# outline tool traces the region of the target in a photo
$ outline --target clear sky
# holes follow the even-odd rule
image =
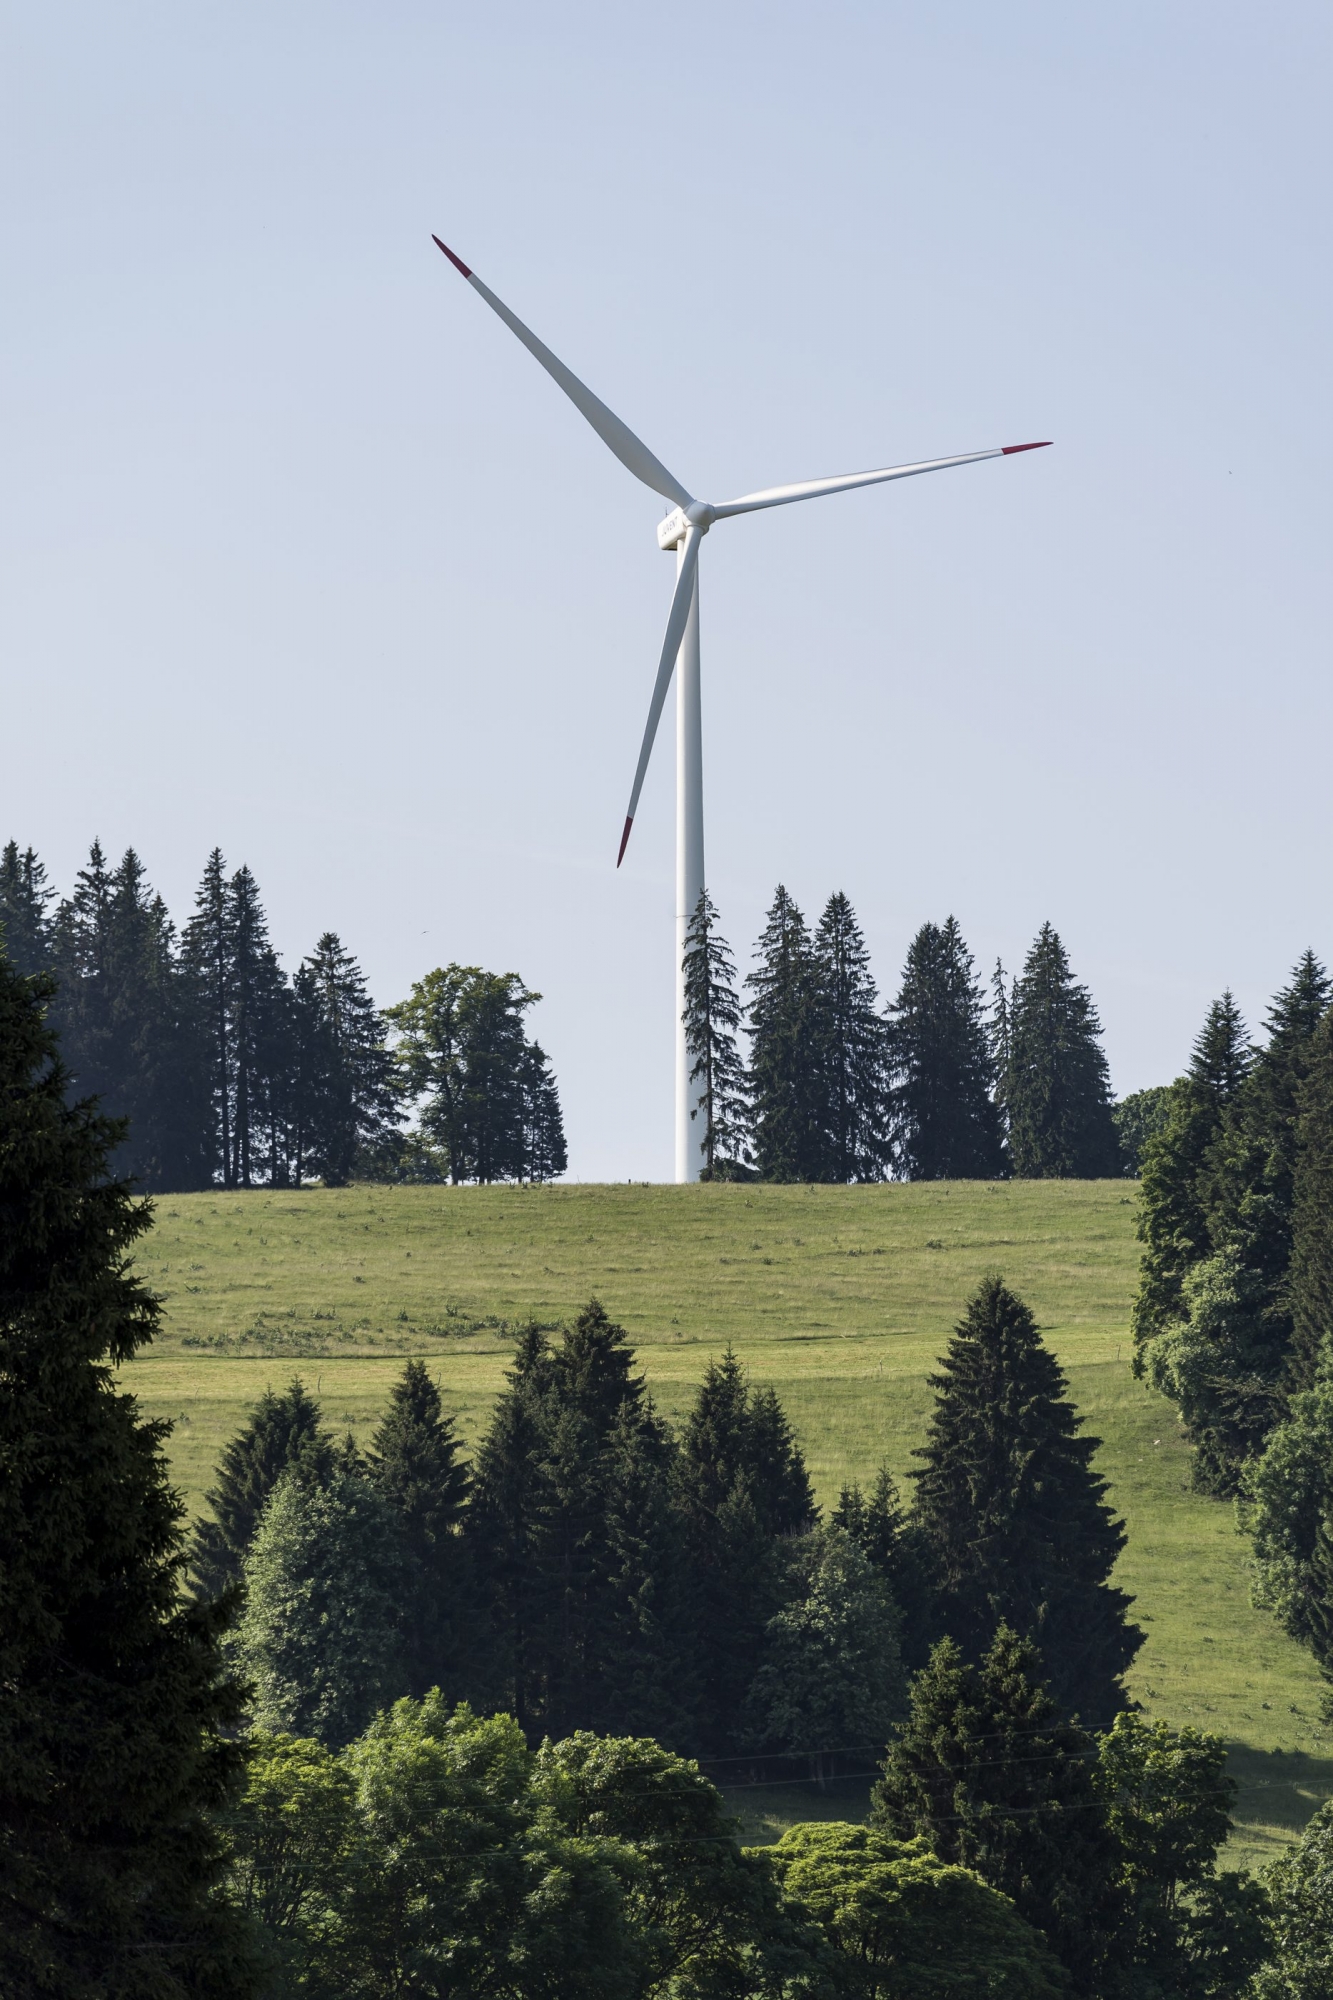
[[[132,842],[180,918],[212,845],[255,869],[288,968],[330,927],[360,956],[381,1003],[449,958],[517,972],[546,996],[533,1019],[560,1078],[575,1176],[665,1178],[671,1174],[673,743],[664,729],[624,869],[612,866],[672,585],[653,500],[430,244],[439,232],[695,492],[719,499],[765,484],[1040,437],[1056,449],[723,524],[703,545],[702,589],[708,880],[742,961],[779,879],[814,919],[831,890],[850,894],[890,994],[915,927],[955,912],[985,974],[1052,920],[1099,1004],[1118,1093],[1175,1075],[1210,998],[1230,982],[1253,1023],[1303,947],[1330,954],[1330,50],[1328,5],[956,0],[638,6],[311,0],[48,0],[9,9],[2,50],[5,480],[0,837],[35,844],[64,890],[96,833],[115,855]]]

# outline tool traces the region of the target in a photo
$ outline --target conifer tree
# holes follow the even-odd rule
[[[761,1178],[777,1181],[817,1181],[830,1177],[821,1077],[820,1026],[816,966],[804,917],[783,886],[779,885],[756,949],[758,965],[745,981],[753,996],[747,1009],[751,1043],[749,1072],[755,1160]]]
[[[519,1178],[532,1183],[543,1183],[557,1178],[567,1170],[568,1156],[557,1084],[546,1053],[537,1042],[527,1043],[520,1062],[519,1091],[520,1113]]]
[[[520,1331],[512,1369],[506,1371],[507,1388],[497,1399],[475,1460],[473,1500],[464,1527],[488,1617],[490,1646],[486,1657],[473,1668],[487,1699],[511,1711],[527,1731],[538,1729],[543,1711],[544,1636],[550,1614],[551,1581],[543,1562],[546,1520],[554,1501],[544,1460],[543,1397],[550,1378],[550,1346],[545,1330],[533,1322]]]
[[[1101,1027],[1089,991],[1075,982],[1061,941],[1049,923],[1043,925],[1015,982],[1009,1005],[1008,1060],[1001,1086],[1013,1172],[1023,1178],[1117,1176],[1120,1171],[1120,1150],[1112,1117],[1107,1064],[1100,1045]]]
[[[928,1565],[919,1526],[903,1504],[896,1484],[886,1464],[881,1466],[867,1496],[856,1482],[842,1486],[838,1503],[830,1515],[830,1523],[847,1533],[888,1585],[902,1615],[900,1642],[904,1662],[913,1672],[924,1664],[930,1647],[932,1607]]]
[[[981,1662],[970,1664],[954,1640],[943,1639],[912,1684],[909,1718],[889,1751],[873,1800],[872,1823],[899,1837],[924,1836],[941,1860],[972,1868],[990,1885],[1011,1897],[1020,1914],[1044,1933],[1080,1993],[1098,1993],[1115,1966],[1116,1932],[1123,1916],[1116,1881],[1119,1856],[1095,1782],[1093,1739],[1065,1718],[1045,1685],[1036,1647],[1001,1625]]]
[[[407,1594],[401,1613],[411,1693],[421,1695],[433,1685],[456,1686],[469,1639],[472,1608],[466,1547],[461,1534],[471,1483],[453,1418],[444,1416],[439,1391],[422,1361],[413,1358],[393,1386],[387,1409],[372,1437],[368,1470],[373,1483],[398,1516],[403,1534],[408,1572]]]
[[[684,962],[686,1048],[692,1064],[688,1081],[699,1090],[689,1116],[699,1124],[699,1147],[704,1159],[703,1180],[733,1178],[748,1164],[749,1116],[745,1069],[735,1041],[742,1015],[735,984],[736,970],[730,947],[719,931],[717,912],[705,887],[688,924]]]
[[[869,965],[868,950],[850,902],[843,893],[831,895],[815,934],[812,951],[818,1036],[818,1054],[828,1176],[839,1182],[863,1182],[884,1178],[889,1157],[888,1070],[889,1039]]]
[[[0,854],[0,953],[15,971],[24,976],[50,968],[50,920],[47,907],[55,893],[47,884],[46,870],[31,847],[20,852],[16,841],[10,840]]]
[[[289,1156],[284,1129],[291,1112],[284,1087],[295,1066],[294,1034],[287,983],[271,944],[256,879],[244,865],[234,874],[227,893],[230,914],[231,962],[230,1044],[233,1066],[231,1162],[227,1185],[246,1188],[265,1182],[282,1186],[289,1180]]]
[[[1106,1482],[1091,1469],[1099,1441],[1078,1435],[1080,1422],[1067,1398],[1063,1373],[1044,1345],[1030,1309],[996,1277],[984,1280],[951,1341],[939,1373],[928,1379],[937,1396],[917,1481],[915,1519],[931,1569],[939,1624],[975,1660],[1002,1622],[1040,1645],[1045,1676],[1059,1702],[1095,1727],[1105,1727],[1125,1702],[1121,1679],[1144,1637],[1126,1621],[1130,1599],[1108,1581],[1126,1537],[1105,1503]]]
[[[26,981],[0,960],[0,1404],[0,1863],[5,1905],[0,1930],[0,1990],[17,1995],[115,1994],[129,2000],[235,1995],[250,1990],[234,1922],[214,1894],[223,1858],[210,1818],[239,1774],[239,1751],[223,1738],[237,1713],[236,1690],[222,1675],[215,1615],[180,1602],[182,1504],[168,1483],[163,1424],[140,1421],[134,1399],[116,1389],[112,1371],[152,1338],[161,1309],[132,1269],[131,1254],[150,1226],[150,1214],[109,1171],[108,1158],[123,1131],[85,1102],[66,1103],[68,1080],[43,1011],[53,991],[49,979]]]
[[[299,1464],[287,1470],[267,1501],[243,1566],[244,1602],[230,1648],[252,1691],[251,1712],[260,1730],[316,1739],[330,1748],[342,1747],[365,1728],[373,1715],[407,1692],[400,1620],[406,1564],[401,1517],[362,1473],[343,1461],[319,1479]]]
[[[315,1043],[321,1059],[306,1058],[306,1067],[319,1074],[303,1142],[310,1169],[329,1186],[346,1186],[363,1151],[377,1146],[397,1125],[397,1092],[393,1060],[385,1044],[385,1023],[370,999],[360,967],[335,933],[325,932],[297,975],[310,1006],[310,1023],[302,1040]]]
[[[598,1673],[594,1689],[592,1723],[605,1734],[639,1738],[652,1737],[683,1751],[696,1747],[698,1690],[686,1556],[672,1488],[676,1448],[670,1432],[648,1405],[638,1410],[628,1401],[619,1408],[607,1441],[602,1476],[605,1546],[603,1561],[605,1602],[599,1622]]]
[[[1297,1388],[1311,1385],[1323,1361],[1333,1366],[1333,1011],[1328,1011],[1311,1037],[1306,1072],[1300,1096],[1293,1189],[1293,1244],[1287,1290],[1293,1325],[1288,1375]]]
[[[232,1116],[234,1061],[232,1026],[234,957],[233,912],[227,888],[226,866],[220,848],[210,853],[196,898],[195,912],[183,935],[183,957],[191,985],[212,1109],[210,1174],[220,1179],[225,1187],[233,1187]]]
[[[226,1445],[219,1463],[216,1486],[205,1495],[214,1517],[197,1522],[190,1562],[199,1589],[205,1596],[216,1596],[238,1578],[265,1504],[286,1470],[302,1461],[314,1477],[332,1472],[334,1444],[321,1420],[320,1408],[297,1377],[281,1395],[266,1388],[241,1431]]]
[[[951,915],[943,926],[923,924],[910,946],[897,1001],[892,1006],[893,1119],[895,1155],[899,1172],[907,1179],[988,1178],[1005,1172],[999,1117],[994,1100],[995,1067],[982,994],[957,922]]]

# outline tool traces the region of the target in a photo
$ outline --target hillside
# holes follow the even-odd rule
[[[301,1373],[338,1424],[365,1438],[404,1354],[424,1354],[468,1436],[475,1435],[503,1378],[514,1324],[529,1316],[555,1323],[596,1293],[633,1336],[658,1403],[671,1414],[684,1408],[708,1358],[732,1342],[757,1378],[779,1388],[825,1503],[846,1477],[868,1477],[884,1457],[901,1481],[929,1411],[928,1373],[979,1274],[997,1268],[1031,1303],[1101,1449],[1099,1462],[1130,1531],[1119,1574],[1148,1636],[1131,1683],[1149,1712],[1223,1733],[1243,1792],[1239,1858],[1257,1860],[1333,1788],[1333,1735],[1319,1724],[1320,1685],[1310,1658],[1249,1605],[1246,1551],[1227,1508],[1189,1492],[1187,1456],[1170,1407],[1131,1377],[1127,1323],[1137,1261],[1133,1188],[1122,1181],[811,1188],[630,1186],[218,1193],[164,1198],[140,1265],[168,1303],[164,1336],[128,1373],[147,1410],[174,1419],[173,1466],[192,1506],[198,1505],[220,1448],[264,1385]],[[766,1801],[755,1828],[793,1816],[786,1800]]]

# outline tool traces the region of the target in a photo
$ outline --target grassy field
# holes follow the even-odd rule
[[[1333,1734],[1319,1724],[1319,1682],[1309,1657],[1250,1606],[1245,1548],[1227,1508],[1188,1491],[1188,1458],[1171,1408],[1131,1377],[1127,1327],[1137,1259],[1133,1190],[1122,1182],[809,1188],[608,1186],[531,1189],[365,1189],[171,1197],[161,1202],[140,1266],[167,1302],[164,1335],[127,1373],[148,1411],[173,1418],[173,1467],[192,1505],[199,1504],[220,1448],[263,1388],[301,1374],[338,1425],[365,1439],[405,1355],[424,1355],[467,1436],[475,1437],[502,1382],[515,1324],[531,1316],[554,1325],[596,1293],[633,1336],[658,1405],[673,1415],[686,1407],[708,1359],[733,1343],[756,1379],[778,1387],[826,1504],[846,1477],[868,1477],[884,1458],[901,1480],[931,1403],[926,1377],[978,1276],[996,1268],[1027,1298],[1068,1374],[1072,1396],[1102,1445],[1098,1461],[1130,1532],[1119,1574],[1147,1636],[1131,1683],[1150,1713],[1222,1733],[1242,1795],[1234,1860],[1252,1865],[1275,1850],[1333,1788]],[[735,1796],[756,1838],[840,1803],[786,1790]]]

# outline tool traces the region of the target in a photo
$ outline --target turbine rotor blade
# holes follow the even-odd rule
[[[692,600],[702,532],[691,524],[687,529],[664,639],[661,656],[617,858],[617,869],[623,861],[665,699],[685,632]]]
[[[888,468],[803,482],[762,490],[713,507],[712,514],[718,519],[952,467],[1041,448],[1051,441],[998,448]]]
[[[690,505],[692,497],[639,438],[581,382],[436,235],[431,238],[442,252],[557,383],[622,464],[651,489],[683,507]]]

